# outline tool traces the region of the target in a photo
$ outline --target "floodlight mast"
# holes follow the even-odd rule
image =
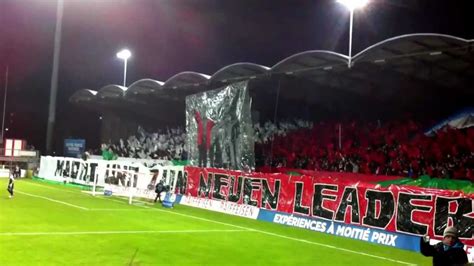
[[[64,0],[58,0],[57,4],[56,19],[56,24],[54,38],[53,62],[51,78],[49,109],[47,126],[46,149],[47,154],[51,156],[53,149],[53,136],[56,117],[56,102],[58,82],[58,77],[59,61],[61,46],[61,39],[62,25],[64,6]]]
[[[126,87],[126,81],[127,65],[127,61],[131,56],[131,52],[127,49],[123,49],[125,50],[122,50],[116,54],[117,58],[124,60],[124,71],[123,86]]]
[[[348,67],[351,68],[352,64],[352,44],[353,22],[354,10],[359,8],[359,9],[364,7],[364,6],[368,4],[369,0],[337,0],[337,2],[342,4],[347,7],[350,12],[350,16],[349,37],[349,48],[348,57],[349,55],[348,62]]]

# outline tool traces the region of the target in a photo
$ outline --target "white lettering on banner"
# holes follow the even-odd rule
[[[255,218],[259,215],[257,214],[256,216],[254,213],[255,207],[250,205],[242,205],[231,202],[225,201],[220,201],[220,206],[219,208],[223,210],[226,213],[244,217],[254,217],[255,215]]]
[[[369,228],[364,229],[342,224],[336,224],[332,222],[320,221],[303,217],[297,217],[292,215],[288,215],[276,213],[273,219],[274,223],[297,227],[330,234],[341,236],[349,238],[362,240],[395,247],[398,236],[399,235],[388,233],[373,231]]]
[[[131,179],[134,197],[153,199],[157,195],[154,191],[154,186],[160,179],[165,181],[165,184],[176,184],[177,179],[184,177],[184,166],[160,165],[153,160],[147,161],[148,160],[138,161],[130,158],[130,160],[123,159],[121,160],[109,161],[98,159],[92,159],[84,160],[76,158],[41,156],[40,168],[38,176],[45,179],[63,182],[72,182],[85,185],[93,185],[95,179],[97,185],[111,191],[117,195],[129,196],[129,183]],[[155,175],[151,170],[157,170],[159,174]],[[152,166],[148,167],[147,164]]]
[[[279,214],[275,214],[273,222],[280,224],[302,228],[320,232],[324,232],[326,231],[327,223],[324,221],[318,221],[302,217],[298,217]]]
[[[368,230],[364,230],[362,238],[362,240],[367,241],[369,241],[370,231],[370,229],[366,229]]]
[[[470,246],[469,246],[464,247],[466,248],[466,252],[468,257],[468,259],[470,262],[474,262],[474,247]]]
[[[399,236],[387,233],[378,232],[374,232],[372,236],[370,241],[375,243],[392,246],[395,246],[396,242],[396,240],[398,237]]]
[[[224,213],[247,218],[256,219],[259,212],[259,208],[251,205],[244,205],[226,201],[220,201],[212,199],[202,198],[198,198],[190,196],[183,196],[181,200],[180,204],[209,210]]]
[[[334,223],[331,222],[331,224],[329,228],[326,233],[330,234],[334,234]]]
[[[341,225],[337,225],[337,227],[335,235],[343,236],[345,237],[362,240],[395,247],[396,246],[396,242],[398,235],[388,233],[378,232],[371,232],[370,228],[364,229]],[[326,233],[334,234],[333,224]]]

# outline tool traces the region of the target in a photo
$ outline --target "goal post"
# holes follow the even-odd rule
[[[184,167],[180,166],[158,166],[151,169],[144,169],[147,171],[139,171],[140,167],[133,167],[126,169],[115,169],[112,171],[105,171],[104,173],[103,180],[100,180],[100,174],[97,174],[94,178],[93,191],[92,193],[94,196],[98,194],[97,189],[98,184],[103,183],[104,189],[103,193],[107,196],[119,196],[128,198],[129,205],[133,203],[134,198],[139,198],[151,200],[154,200],[156,196],[155,187],[158,182],[162,181],[167,193],[175,194],[179,177],[184,175]]]
[[[176,199],[177,187],[178,179],[184,177],[184,167],[180,166],[169,166],[164,168],[162,172],[163,172],[164,179],[169,189],[166,191],[164,199],[162,200],[164,208],[165,207],[172,208],[174,205]]]

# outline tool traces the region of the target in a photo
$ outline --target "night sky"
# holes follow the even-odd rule
[[[191,70],[211,75],[225,65],[245,61],[271,66],[288,56],[301,51],[317,49],[329,50],[347,54],[349,12],[341,5],[332,0],[289,0],[285,1],[269,0],[109,0],[65,0],[59,75],[55,144],[57,148],[61,147],[64,137],[99,134],[99,119],[92,113],[73,106],[68,102],[68,98],[77,90],[85,88],[96,90],[107,84],[122,84],[123,62],[115,57],[116,52],[125,47],[132,51],[127,77],[128,84],[142,78],[151,78],[164,81],[178,72]],[[0,89],[3,103],[5,68],[9,65],[10,73],[7,108],[6,137],[24,138],[35,147],[44,150],[52,63],[54,30],[56,17],[56,0],[0,0]],[[469,0],[444,1],[424,0],[372,0],[366,8],[355,12],[353,54],[372,44],[397,35],[424,32],[449,34],[468,39],[474,38],[474,18]],[[90,119],[90,128],[77,127],[76,119]]]

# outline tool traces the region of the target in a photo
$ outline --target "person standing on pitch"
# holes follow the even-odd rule
[[[8,188],[7,186],[7,191],[10,193],[9,198],[12,198],[14,194],[14,180],[15,180],[12,172],[10,172],[9,179]]]
[[[425,256],[429,256],[433,257],[433,266],[463,265],[468,263],[467,255],[464,249],[463,250],[464,245],[458,238],[458,230],[454,227],[447,227],[444,231],[443,236],[443,240],[433,246],[429,244],[429,237],[425,236],[420,239],[420,249],[421,253]]]
[[[165,188],[163,182],[163,180],[160,180],[156,185],[155,189],[156,195],[154,202],[157,202],[158,199],[161,203],[161,194],[164,190]]]

